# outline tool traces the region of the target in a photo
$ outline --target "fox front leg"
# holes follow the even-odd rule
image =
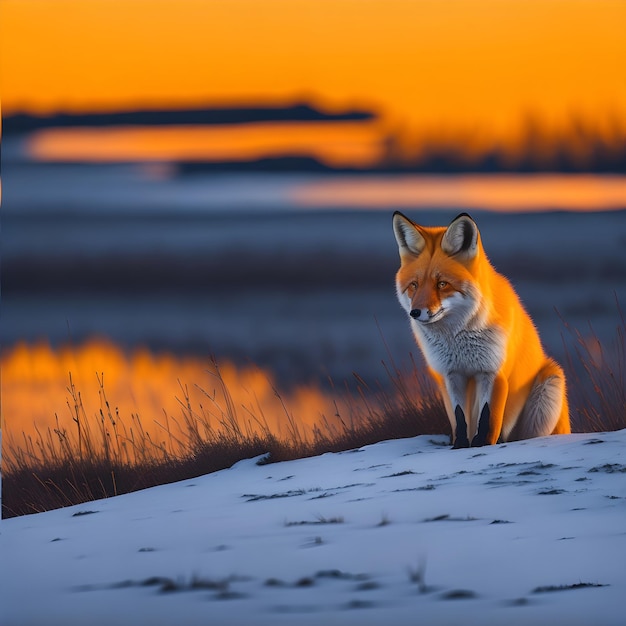
[[[476,389],[480,413],[477,426],[477,431],[471,442],[471,447],[479,447],[497,443],[502,429],[504,409],[508,390],[508,384],[505,378],[492,373],[483,372],[476,376]]]
[[[453,434],[453,449],[466,448],[470,446],[468,435],[468,425],[465,413],[467,386],[467,378],[461,374],[455,372],[447,374],[445,382],[447,391],[450,401],[451,408],[454,412],[454,420],[451,419]]]

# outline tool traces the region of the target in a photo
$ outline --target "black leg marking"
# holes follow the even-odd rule
[[[467,434],[467,425],[464,413],[459,404],[455,409],[456,425],[456,435],[453,447],[453,449],[465,448],[469,447],[469,442]]]
[[[471,445],[473,447],[481,447],[486,445],[490,424],[490,409],[487,403],[483,407],[479,420],[478,427],[478,433],[473,439]]]

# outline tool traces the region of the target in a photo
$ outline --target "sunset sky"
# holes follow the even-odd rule
[[[626,2],[601,0],[332,0],[1,0],[2,106],[4,115],[22,111],[40,113],[256,103],[309,101],[329,111],[363,106],[379,113],[387,129],[401,128],[404,133],[469,133],[475,142],[512,141],[531,115],[548,128],[566,127],[575,116],[608,133],[616,119],[626,119]]]

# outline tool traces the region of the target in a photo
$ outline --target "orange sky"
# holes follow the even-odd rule
[[[569,124],[572,114],[593,121],[600,129],[616,118],[626,119],[626,1],[595,0],[220,0],[1,0],[2,105],[5,114],[20,110],[43,112],[240,102],[311,100],[328,108],[369,107],[381,111],[390,127],[418,133],[440,129],[471,131],[479,142],[510,137],[532,113],[550,128]]]

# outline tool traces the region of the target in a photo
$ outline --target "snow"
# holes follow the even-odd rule
[[[626,431],[551,437],[476,449],[451,451],[442,437],[425,436],[384,442],[356,450],[276,464],[259,464],[260,458],[240,462],[228,470],[190,480],[40,514],[3,520],[0,526],[0,623],[4,626],[227,624],[231,625],[436,624],[520,624],[615,625],[625,623],[626,571]]]

